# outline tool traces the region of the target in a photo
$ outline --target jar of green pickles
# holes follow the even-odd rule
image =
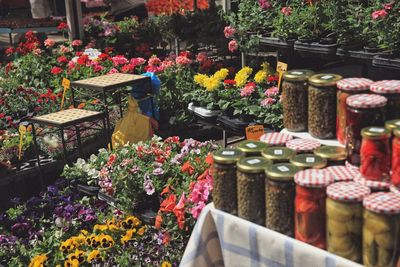
[[[327,250],[332,253],[356,262],[362,263],[362,219],[363,207],[362,202],[364,198],[370,194],[370,189],[367,187],[354,182],[340,182],[329,185],[327,188],[326,213],[327,227]]]
[[[299,154],[294,156],[290,159],[290,163],[302,169],[321,169],[326,167],[327,165],[327,160],[319,156],[312,154]]]
[[[327,160],[327,166],[334,166],[345,165],[345,162],[347,157],[347,153],[345,148],[344,147],[336,146],[321,146],[314,151],[314,154],[323,158]]]
[[[213,188],[212,195],[214,204],[216,208],[232,214],[237,215],[237,180],[236,171],[237,173],[236,165],[239,159],[245,156],[245,154],[239,150],[235,149],[224,149],[213,152]]]
[[[364,211],[363,238],[363,264],[368,267],[396,267],[400,266],[400,195],[390,192],[378,192],[370,195],[363,200]]]
[[[282,95],[283,117],[284,126],[287,130],[295,132],[303,131],[307,131],[307,119],[308,87],[308,78],[314,74],[314,72],[310,70],[292,70],[285,73],[283,77],[282,90]]]
[[[266,148],[267,148],[267,144],[263,143],[264,142],[250,140],[246,140],[239,143],[236,148],[245,153],[247,157],[248,156],[261,156],[261,152]]]
[[[262,157],[247,157],[239,160],[237,164],[237,185],[238,207],[238,216],[252,222],[263,226],[265,222],[265,170],[273,162]]]
[[[273,161],[275,163],[288,163],[289,161],[296,153],[294,150],[284,147],[271,147],[264,149],[261,153],[263,157]]]
[[[265,208],[266,206],[265,214],[266,218],[265,222],[265,226],[270,229],[294,238],[294,204],[295,190],[294,175],[301,169],[289,163],[278,163],[270,166],[266,169],[265,192]]]

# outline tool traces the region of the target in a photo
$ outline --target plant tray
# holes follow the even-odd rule
[[[99,192],[100,188],[95,186],[91,186],[80,184],[78,184],[77,187],[78,191],[79,191],[87,195],[94,196],[96,196]]]
[[[99,199],[104,201],[108,203],[107,204],[113,207],[115,207],[116,199],[113,198],[109,196],[102,192],[98,192],[98,197]]]
[[[214,122],[216,121],[216,119],[221,112],[220,110],[209,110],[205,108],[196,106],[192,103],[191,102],[188,106],[188,110],[191,111],[197,116],[207,121]]]
[[[386,58],[378,55],[373,58],[373,66],[378,67],[382,67],[396,69],[400,69],[400,58]]]
[[[338,48],[336,54],[339,56],[348,56],[353,58],[362,59],[371,60],[376,56],[380,55],[380,53],[370,53],[366,52],[363,50],[345,50],[341,48]]]
[[[217,121],[220,122],[222,127],[227,130],[238,134],[243,135],[245,131],[245,128],[248,127],[251,122],[245,122],[237,118],[232,118],[227,116],[221,115],[219,115]]]
[[[297,51],[314,53],[321,54],[333,55],[336,54],[337,46],[337,44],[321,44],[316,42],[310,43],[305,43],[298,41],[297,40],[294,44],[294,49]]]
[[[294,44],[294,41],[284,41],[278,38],[272,37],[261,37],[260,40],[260,44],[268,45],[269,46],[284,49],[289,49],[293,48]]]

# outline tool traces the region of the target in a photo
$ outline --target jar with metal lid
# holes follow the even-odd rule
[[[388,101],[386,107],[386,119],[389,120],[399,119],[400,117],[400,80],[382,80],[384,81],[379,81],[372,84],[371,83],[370,89],[372,92],[383,96],[387,98]]]
[[[380,181],[388,181],[390,176],[390,168],[391,162],[389,141],[390,133],[386,128],[382,127],[367,127],[363,128],[361,134],[363,138],[360,152],[361,156],[361,164],[360,171],[363,176],[364,177],[369,180]]]
[[[290,131],[296,132],[303,131],[307,131],[308,103],[308,78],[314,74],[314,72],[310,70],[292,70],[285,73],[283,77],[282,90],[283,123],[285,128]]]
[[[265,226],[270,229],[294,238],[294,200],[295,192],[294,175],[301,169],[289,163],[278,163],[270,166],[266,169],[265,192],[266,192],[265,199],[265,204],[266,208],[265,213],[266,219]]]
[[[383,126],[385,119],[385,115],[384,108],[387,101],[384,97],[372,94],[361,94],[348,97],[346,102],[347,106],[346,121],[347,119],[346,134],[346,148],[349,162],[353,165],[360,166],[360,151],[362,138],[361,137],[361,129],[370,126]]]
[[[346,101],[349,96],[356,94],[367,93],[369,90],[370,86],[373,82],[372,80],[364,78],[347,78],[341,80],[337,82],[337,86],[338,90],[337,95],[337,109],[336,136],[338,140],[341,144],[345,144],[346,115]]]
[[[262,156],[268,159],[273,161],[275,163],[288,163],[289,161],[296,153],[295,151],[286,147],[269,147],[262,151]]]
[[[370,194],[371,190],[367,187],[354,182],[340,182],[329,185],[327,188],[326,213],[327,227],[327,251],[356,262],[361,263],[362,261],[362,219],[363,209],[362,202],[364,198]]]
[[[333,176],[329,173],[323,170],[313,169],[309,169],[300,171],[295,174],[294,178],[296,185],[295,208],[295,238],[299,240],[322,249],[326,249],[326,204],[326,187],[330,184],[334,182]]]
[[[238,216],[252,222],[263,226],[265,222],[265,170],[273,162],[262,157],[247,157],[239,160],[237,164],[237,185],[238,207]]]
[[[314,150],[321,146],[321,143],[316,140],[310,139],[305,139],[297,138],[299,139],[294,139],[289,141],[286,143],[286,147],[287,147],[294,150],[295,152],[299,154],[304,153],[313,153]]]
[[[314,151],[314,154],[323,158],[327,160],[327,166],[336,166],[345,165],[345,163],[347,156],[346,149],[342,147],[338,146],[321,146]]]
[[[398,128],[400,128],[400,119],[395,119],[393,120],[389,120],[385,122],[385,128],[387,128],[390,132],[391,136],[392,135],[394,134],[394,130]]]
[[[236,149],[224,149],[213,152],[213,188],[212,195],[214,204],[216,208],[232,214],[237,215],[237,173],[236,165],[239,159],[245,156],[244,152]]]
[[[245,153],[247,157],[248,156],[261,156],[261,151],[263,150],[268,146],[264,143],[259,141],[247,140],[239,143],[236,148]]]
[[[400,187],[400,129],[396,129],[393,133],[394,133],[394,138],[392,144],[392,170],[391,181],[395,186]]]
[[[285,146],[287,142],[293,139],[293,136],[289,134],[274,132],[270,133],[265,133],[265,134],[261,136],[260,141],[266,143],[268,147],[269,146]]]
[[[290,163],[300,168],[301,169],[321,169],[326,167],[327,165],[327,160],[319,156],[312,154],[299,154],[294,156],[290,159]]]
[[[363,203],[364,208],[363,239],[363,264],[368,267],[393,267],[400,266],[400,195],[390,192],[381,192],[377,193],[374,193],[364,198]]]
[[[328,139],[336,137],[336,83],[343,78],[339,75],[333,74],[318,74],[312,76],[309,78],[308,101],[308,131],[313,137],[321,139]]]
[[[330,173],[334,176],[335,182],[346,182],[353,181],[356,177],[360,175],[359,169],[353,168],[346,166],[330,166],[325,169],[325,170]]]

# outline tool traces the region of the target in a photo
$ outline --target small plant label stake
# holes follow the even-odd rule
[[[280,89],[281,82],[283,75],[287,70],[288,66],[289,65],[283,62],[278,61],[277,64],[277,69],[276,69],[279,75],[278,85],[278,89]]]
[[[23,138],[26,134],[27,130],[26,126],[25,126],[21,124],[19,127],[19,133],[20,137],[19,148],[18,159],[21,160],[22,155],[23,139]]]
[[[260,140],[261,137],[264,133],[264,126],[262,125],[254,125],[252,126],[246,127],[245,132],[246,130],[246,136],[247,140]]]
[[[64,106],[65,99],[66,95],[66,93],[70,87],[70,80],[65,78],[63,78],[62,82],[62,86],[64,87],[61,103],[60,110],[63,110]]]

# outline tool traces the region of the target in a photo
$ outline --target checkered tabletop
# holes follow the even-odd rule
[[[130,85],[135,82],[139,81],[150,78],[147,76],[130,74],[114,73],[87,79],[71,82],[72,87],[89,89],[98,90],[109,90],[119,88]]]
[[[68,109],[57,112],[48,114],[32,118],[31,121],[35,123],[39,123],[52,126],[60,126],[65,127],[73,125],[86,121],[90,121],[99,118],[103,117],[104,113],[100,112],[80,109]]]

